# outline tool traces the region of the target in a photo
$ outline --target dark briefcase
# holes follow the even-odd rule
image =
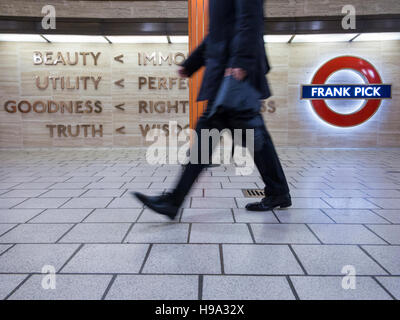
[[[216,113],[221,111],[225,111],[229,113],[243,113],[247,112],[256,113],[260,111],[261,105],[260,100],[261,94],[254,88],[250,84],[247,80],[240,81],[235,79],[233,76],[226,76],[223,80],[213,104],[209,107],[211,108],[208,117],[210,117]]]

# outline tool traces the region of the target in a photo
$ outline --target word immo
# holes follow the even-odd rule
[[[141,54],[139,51],[138,56],[138,65],[141,66],[151,65],[156,66],[161,66],[166,64],[169,65],[174,65],[172,64],[178,65],[182,63],[186,58],[185,54],[181,52],[172,53],[172,52],[165,54],[164,54],[160,52],[153,52],[149,54],[147,53],[142,52]]]

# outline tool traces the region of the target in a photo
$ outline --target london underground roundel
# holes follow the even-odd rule
[[[391,98],[391,85],[383,84],[379,74],[372,64],[362,58],[351,56],[342,56],[333,59],[323,64],[313,77],[311,85],[303,85],[301,95],[302,99],[309,99],[316,114],[324,121],[332,125],[340,127],[353,127],[362,124],[374,115],[380,107],[382,100]],[[349,69],[362,75],[365,80],[365,84],[334,85],[326,84],[328,78],[336,72],[346,69]],[[333,111],[328,105],[326,101],[330,99],[340,100],[353,99],[361,99],[365,101],[364,105],[355,112],[348,114],[343,114]]]

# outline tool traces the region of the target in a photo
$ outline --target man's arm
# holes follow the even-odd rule
[[[248,74],[250,71],[256,60],[256,48],[258,27],[257,25],[259,18],[260,10],[264,10],[262,6],[263,1],[257,0],[235,0],[236,20],[236,34],[233,39],[233,43],[231,55],[230,67],[244,69]]]
[[[193,74],[199,69],[203,66],[205,65],[205,53],[207,36],[202,42],[181,65],[184,69],[184,71],[185,75],[189,77]]]

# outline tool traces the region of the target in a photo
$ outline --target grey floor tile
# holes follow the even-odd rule
[[[394,275],[400,275],[400,246],[363,246],[364,249],[375,259],[387,270]]]
[[[369,198],[368,200],[383,209],[400,209],[400,198]]]
[[[19,285],[28,275],[5,274],[4,274],[0,274],[0,284],[1,282],[0,291],[0,300],[3,300]]]
[[[316,189],[292,189],[291,188],[290,193],[293,198],[314,198],[327,197],[326,190],[324,190],[324,191]]]
[[[163,273],[186,274],[221,274],[221,264],[218,245],[196,244],[155,244],[152,249],[143,270],[143,273]]]
[[[303,243],[308,244],[316,243],[320,243],[318,240],[307,227],[306,225],[300,224],[251,224],[255,240],[258,243],[277,243],[288,244],[295,243],[299,244]]]
[[[11,229],[17,225],[14,224],[0,224],[0,235],[2,235],[9,231]]]
[[[400,185],[392,182],[364,182],[363,184],[367,186],[368,188],[373,189],[398,189]]]
[[[369,277],[356,277],[356,289],[351,289],[345,290],[342,286],[343,277],[299,277],[293,276],[291,279],[296,290],[301,300],[391,300],[391,297],[377,284],[375,280]]]
[[[107,208],[141,208],[144,206],[143,205],[140,201],[133,197],[134,196],[129,195],[129,196],[115,199],[109,204]]]
[[[174,275],[170,275],[166,276],[162,275],[119,275],[115,280],[106,297],[106,300],[197,300],[198,296],[198,276]]]
[[[324,209],[323,211],[337,223],[348,224],[346,223],[353,224],[380,223],[386,224],[389,222],[374,213],[370,210],[350,209]]]
[[[400,277],[377,277],[377,279],[393,296],[398,300],[400,300]]]
[[[221,182],[230,182],[228,181],[235,183],[246,182],[261,183],[263,182],[261,176],[258,176],[252,175],[250,176],[238,176],[220,177],[210,177],[213,179],[218,178],[222,179],[221,180]],[[227,179],[229,180],[222,180],[223,178]]]
[[[366,197],[367,195],[365,190],[359,190],[353,189],[355,190],[349,189],[332,189],[334,190],[325,189],[324,192],[331,197],[338,198],[359,198]],[[325,196],[320,196],[323,197]]]
[[[391,244],[400,244],[400,225],[368,225],[368,227],[381,237]]]
[[[241,208],[241,209],[245,208],[245,206],[249,203],[257,202],[261,200],[260,199],[239,197],[235,197],[235,200],[237,204],[237,208]],[[235,207],[232,208],[236,208],[236,205]]]
[[[364,190],[368,197],[375,198],[381,198],[379,197],[386,198],[400,198],[400,192],[399,190],[395,190],[377,189],[368,189]]]
[[[20,189],[37,189],[41,190],[49,188],[53,183],[37,183],[33,182],[29,183],[22,183],[17,185],[12,188],[17,190]]]
[[[330,206],[325,202],[319,198],[292,198],[292,207],[290,208],[297,209],[315,209],[326,208],[330,208]]]
[[[91,209],[98,208],[104,208],[114,199],[112,198],[73,198],[62,206],[62,208],[71,208],[75,209],[88,208],[93,208]]]
[[[203,284],[203,299],[206,300],[294,300],[295,298],[285,277],[251,276],[205,276]]]
[[[11,208],[21,203],[26,199],[22,198],[0,198],[0,208],[2,208],[6,209]]]
[[[236,205],[235,200],[232,196],[232,198],[225,198],[219,197],[221,198],[193,198],[192,201],[191,208],[208,208],[212,209],[225,208],[236,208]]]
[[[0,223],[24,223],[44,210],[40,209],[0,209]]]
[[[41,195],[48,191],[47,189],[38,189],[40,190],[34,189],[24,189],[20,190],[14,190],[8,191],[8,192],[1,195],[1,198],[23,198],[36,197]]]
[[[77,197],[81,196],[86,190],[82,189],[52,189],[54,190],[49,190],[49,191],[41,195],[40,197],[47,198],[60,198]]]
[[[350,265],[355,267],[357,275],[383,275],[387,274],[383,269],[358,247],[353,245],[294,245],[293,248],[302,264],[309,275],[341,275],[343,267]]]
[[[278,218],[280,222],[285,223],[335,223],[319,209],[294,209],[290,208],[283,210],[274,210],[274,211]]]
[[[164,182],[164,181],[166,177],[158,176],[137,176],[133,178],[133,181],[131,177],[132,182]],[[128,182],[130,181],[126,181],[124,182]],[[124,178],[123,176],[122,178]]]
[[[391,222],[391,223],[400,224],[400,210],[376,210],[375,208],[374,212],[378,213],[377,214]]]
[[[143,209],[97,209],[85,219],[84,222],[119,222],[124,223],[135,222]]]
[[[32,198],[23,202],[14,208],[22,209],[26,208],[27,209],[40,209],[57,208],[67,202],[70,198]]]
[[[70,178],[66,176],[62,177],[64,176],[60,177],[42,177],[34,180],[34,182],[39,183],[43,183],[47,182],[49,183],[64,182]],[[29,182],[27,181],[20,181],[23,182]]]
[[[64,182],[69,183],[78,183],[77,185],[82,187],[82,188],[92,182],[96,182],[100,180],[102,178],[100,177],[81,176],[74,176],[76,177],[71,177],[67,180]]]
[[[100,198],[107,197],[120,197],[125,191],[125,189],[92,189],[83,194],[84,195],[82,196],[87,198],[89,197]]]
[[[75,244],[18,244],[0,256],[0,272],[7,273],[41,273],[44,266],[48,265],[53,266],[58,271],[62,266],[75,251],[79,246]]]
[[[189,224],[175,223],[136,223],[130,231],[124,242],[131,243],[187,243],[188,237],[189,228]]]
[[[67,264],[60,272],[65,273],[138,273],[141,267],[148,249],[148,245],[144,244],[86,244],[81,249]]]
[[[112,277],[111,275],[67,275],[57,274],[55,280],[55,289],[44,289],[42,286],[42,282],[45,275],[32,275],[14,294],[9,297],[9,300],[100,300],[108,285]]]
[[[111,242],[120,243],[123,239],[127,232],[130,226],[130,223],[82,223],[77,225],[64,236],[59,242],[62,243],[107,243]]]
[[[257,212],[249,211],[245,209],[233,209],[234,214],[236,222],[243,223],[279,223],[279,222],[275,216],[272,211],[266,212]]]
[[[85,188],[90,189],[117,189],[121,188],[124,183],[122,182],[94,182],[96,183],[92,183],[85,187]]]
[[[328,182],[327,184],[333,188],[334,189],[344,189],[353,190],[364,189],[366,188],[365,185],[358,182]]]
[[[290,183],[297,189],[319,189],[323,190],[328,189],[334,189],[326,183],[322,182],[292,182],[294,183]]]
[[[57,183],[52,185],[51,188],[52,189],[82,189],[90,183],[88,182],[67,182],[63,183]]]
[[[92,209],[48,209],[28,222],[31,223],[78,223],[82,221],[86,216],[88,216]]]
[[[221,182],[196,182],[192,187],[192,188],[199,189],[217,189],[221,188]],[[174,186],[174,181],[172,186]]]
[[[143,192],[147,195],[152,196],[159,195],[168,190],[164,189],[161,189],[151,188],[152,189],[147,189]],[[120,197],[123,199],[132,199],[133,201],[137,201],[137,200],[134,196],[133,198],[132,192],[136,192],[138,190],[131,189],[127,189],[125,193]],[[202,192],[202,191],[201,189],[197,190]],[[192,191],[194,190],[193,188]]]
[[[68,230],[74,225],[71,224],[21,224],[9,232],[4,235],[0,237],[0,242],[3,243],[54,243]]]
[[[314,232],[321,241],[326,244],[386,244],[383,240],[378,237],[372,232],[362,225],[352,225],[348,224],[344,225],[334,224],[310,224],[309,226]]]
[[[228,274],[242,274],[253,275],[255,274],[270,275],[304,274],[302,270],[288,246],[280,245],[223,245],[223,257],[225,273]]]
[[[231,208],[219,209],[204,209],[184,208],[181,221],[184,222],[204,222],[208,223],[213,222],[234,222]]]
[[[243,193],[241,189],[206,189],[208,188],[204,189],[204,196],[208,198],[211,197],[218,197],[216,198],[223,197],[243,197]]]
[[[157,214],[157,213],[149,209],[144,209],[142,214],[141,214],[139,219],[138,222],[141,223],[149,222],[152,223],[162,222],[166,222],[170,223],[171,221],[171,219],[170,219],[164,215]],[[177,216],[174,221],[174,222],[179,221],[179,218],[181,214],[180,211]]]
[[[19,181],[17,182],[1,182],[0,185],[0,189],[11,189],[20,184],[20,182],[26,182],[24,181]],[[29,179],[28,177],[25,178]]]
[[[13,245],[10,245],[0,244],[0,255],[11,247]]]
[[[253,182],[222,182],[222,188],[225,189],[233,189],[248,188],[252,189],[257,188],[257,185]]]
[[[361,198],[323,198],[323,200],[327,202],[332,208],[341,209],[378,209],[378,207],[365,199]]]
[[[203,223],[201,224],[193,224],[191,229],[190,238],[190,243],[253,243],[247,224],[222,224],[218,223],[210,224]]]

